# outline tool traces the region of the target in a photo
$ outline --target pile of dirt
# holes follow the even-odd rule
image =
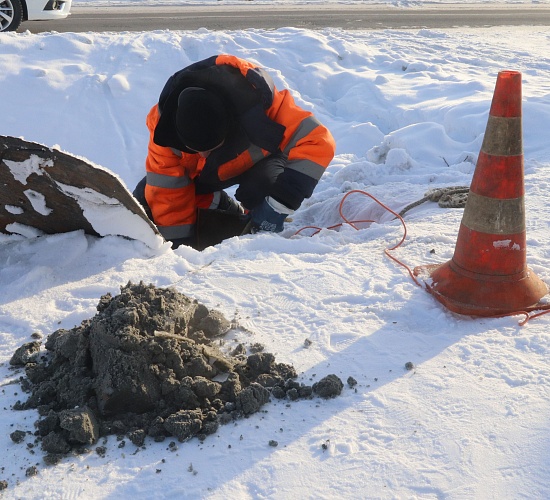
[[[257,412],[271,397],[295,400],[317,396],[329,398],[339,395],[344,385],[336,375],[329,375],[312,386],[298,383],[296,370],[290,365],[276,362],[272,354],[260,351],[247,355],[247,348],[242,344],[227,354],[220,349],[221,338],[234,326],[222,314],[206,307],[171,288],[158,288],[152,285],[128,283],[117,296],[106,295],[100,298],[95,317],[70,330],[59,329],[46,338],[44,353],[39,340],[22,345],[11,358],[10,365],[26,367],[21,387],[30,395],[25,403],[18,401],[13,409],[38,409],[41,418],[36,422],[36,436],[46,454],[46,463],[55,463],[68,452],[85,450],[103,436],[112,435],[125,436],[137,446],[142,446],[147,435],[159,442],[171,436],[184,441],[196,436],[202,439],[216,431],[220,425]]]

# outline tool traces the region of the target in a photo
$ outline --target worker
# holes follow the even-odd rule
[[[335,143],[331,134],[312,113],[299,107],[288,90],[278,90],[269,74],[255,64],[231,55],[215,55],[178,71],[168,79],[158,99],[145,120],[150,133],[145,176],[133,192],[163,236],[175,249],[180,245],[196,246],[195,228],[198,209],[218,210],[237,215],[247,220],[251,232],[265,231],[280,232],[287,217],[300,207],[304,199],[310,197],[320,178],[334,156]],[[223,190],[237,185],[234,199]]]

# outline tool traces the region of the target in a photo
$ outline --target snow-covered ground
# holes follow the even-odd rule
[[[550,63],[546,28],[513,28],[354,32],[299,29],[98,34],[0,34],[0,86],[3,95],[0,134],[20,137],[81,156],[116,173],[131,190],[143,175],[147,141],[145,116],[169,76],[183,66],[216,53],[229,53],[258,62],[270,71],[279,87],[289,87],[300,104],[314,111],[337,138],[337,155],[316,189],[281,235],[261,234],[233,238],[205,251],[159,248],[113,236],[98,239],[76,232],[27,239],[16,235],[0,235],[0,479],[9,483],[1,498],[177,498],[300,499],[336,498],[541,499],[550,497],[550,342],[548,314],[519,327],[522,316],[478,319],[450,313],[383,253],[404,235],[401,224],[369,197],[357,192],[347,198],[341,210],[350,219],[375,218],[378,222],[367,228],[295,232],[308,225],[326,228],[340,223],[339,205],[348,190],[364,190],[396,212],[422,197],[429,188],[470,184],[484,134],[498,71],[521,70],[523,77],[523,139],[525,159],[527,263],[539,277],[549,284]],[[359,382],[335,399],[268,403],[260,413],[222,428],[202,443],[194,438],[170,452],[167,443],[146,442],[146,448],[118,447],[115,437],[108,440],[106,457],[94,453],[66,459],[57,466],[44,466],[40,449],[13,443],[9,436],[14,430],[34,431],[35,411],[14,412],[11,405],[25,397],[9,364],[12,353],[36,331],[46,336],[59,328],[70,328],[93,316],[100,296],[138,281],[173,287],[245,326],[236,335],[242,343],[261,343],[282,362],[293,364],[306,384],[332,373]],[[445,261],[452,257],[463,209],[446,209],[427,201],[406,214],[407,240],[392,253],[410,266]],[[26,477],[26,469],[37,464],[39,475]]]

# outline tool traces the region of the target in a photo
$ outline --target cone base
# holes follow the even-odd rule
[[[444,264],[420,266],[414,269],[414,275],[423,278],[429,278],[429,281],[424,280],[428,291],[440,302],[453,312],[464,315],[477,316],[494,316],[510,314],[515,312],[535,310],[541,308],[540,299],[548,293],[548,286],[529,269],[525,268],[521,276],[498,276],[478,274],[474,275],[460,268],[451,260]]]

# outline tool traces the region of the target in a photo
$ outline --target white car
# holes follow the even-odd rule
[[[46,20],[65,19],[70,13],[72,0],[0,0],[0,32],[17,30],[23,21]]]

